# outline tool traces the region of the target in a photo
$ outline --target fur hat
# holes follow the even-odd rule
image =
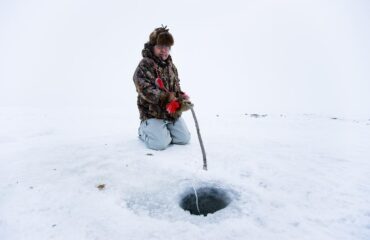
[[[167,26],[163,26],[162,24],[162,27],[157,28],[150,34],[149,38],[149,42],[153,45],[162,45],[171,46],[174,44],[174,40],[172,35],[169,33],[169,29],[167,29]]]

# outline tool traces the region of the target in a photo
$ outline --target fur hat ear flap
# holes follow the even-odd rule
[[[150,34],[149,39],[150,44],[155,45],[156,43],[157,35],[157,31],[154,31]]]
[[[157,45],[161,45],[172,46],[174,44],[174,40],[172,36],[169,32],[164,32],[160,33],[157,37],[156,45],[157,43]]]

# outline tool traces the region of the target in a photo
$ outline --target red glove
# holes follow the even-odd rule
[[[167,112],[171,114],[176,112],[180,107],[180,103],[178,102],[179,101],[173,100],[167,104],[166,107]]]

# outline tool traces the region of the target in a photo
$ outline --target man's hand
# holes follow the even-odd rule
[[[169,98],[169,102],[177,100],[177,99],[174,92],[170,92]]]
[[[182,92],[182,97],[184,100],[188,100],[191,98],[184,92]]]
[[[176,112],[180,107],[180,103],[178,101],[174,100],[172,101],[171,101],[166,105],[166,109],[168,113],[172,114],[176,113]]]
[[[166,106],[166,110],[170,115],[174,117],[178,117],[181,116],[182,112],[186,111],[192,108],[193,106],[194,105],[190,102],[189,97],[186,93],[182,92],[180,94],[178,98],[176,96],[174,92],[169,92],[168,102]]]

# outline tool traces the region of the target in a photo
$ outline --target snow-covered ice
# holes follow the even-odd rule
[[[23,1],[1,0],[0,8],[0,240],[123,240],[181,239],[342,240],[370,240],[370,13],[370,2],[361,0],[276,0],[248,1],[241,0],[175,1],[64,0],[60,1],[31,0]],[[141,51],[151,31],[161,24],[167,25],[176,40],[170,53],[178,69],[182,89],[189,94],[194,104],[206,150],[209,171],[202,171],[202,156],[191,113],[183,114],[193,136],[189,145],[182,146],[173,145],[164,151],[147,150],[137,136],[139,121],[132,75],[141,58]],[[228,207],[206,217],[191,215],[179,206],[181,197],[193,188],[210,187],[223,188],[232,199]]]
[[[192,134],[192,141],[186,146],[173,145],[164,151],[149,151],[137,137],[138,118],[125,116],[119,109],[89,111],[66,109],[56,112],[39,109],[2,109],[0,119],[1,128],[0,175],[0,239],[12,240],[27,239],[266,239],[370,239],[370,152],[369,147],[370,119],[346,119],[310,114],[254,116],[250,113],[230,114],[198,114],[203,139],[206,147],[209,171],[202,171],[202,156],[191,114],[186,112],[184,116]],[[233,199],[228,207],[206,217],[191,215],[179,207],[180,197],[193,185],[197,188],[203,186],[216,186],[227,190]],[[102,190],[96,187],[101,184],[106,184]]]

